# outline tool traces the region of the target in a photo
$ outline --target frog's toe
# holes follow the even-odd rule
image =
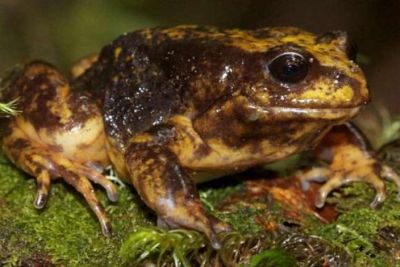
[[[193,209],[188,213],[184,214],[184,216],[179,216],[157,215],[157,226],[164,229],[174,229],[182,227],[190,229],[194,229],[203,232],[206,236],[210,242],[211,246],[215,249],[219,249],[221,246],[217,236],[217,231],[215,227],[216,225],[212,223],[211,219],[207,220],[208,216],[204,214],[202,210],[198,211],[194,211],[197,209]],[[181,207],[182,211],[185,207]]]
[[[371,184],[375,189],[377,193],[374,199],[371,203],[371,207],[375,208],[379,206],[386,198],[387,194],[386,193],[385,185],[382,179],[377,175],[375,173],[371,166],[365,166],[356,169],[350,172],[344,171],[336,171],[332,173],[326,183],[320,188],[315,201],[315,206],[319,208],[323,207],[330,192],[344,185],[348,184],[352,182],[358,182],[363,181]]]
[[[118,194],[115,185],[97,170],[81,165],[78,168],[79,173],[84,176],[88,178],[91,181],[102,186],[106,191],[108,199],[111,201],[116,202],[118,199]]]
[[[50,188],[51,184],[51,179],[48,171],[46,170],[42,170],[39,174],[36,179],[37,181],[37,193],[36,197],[34,201],[34,206],[38,209],[42,209],[45,205],[47,201]]]
[[[227,232],[232,231],[232,227],[228,224],[217,218],[212,215],[210,215],[208,216],[213,229],[215,233]]]
[[[88,204],[95,214],[101,226],[102,231],[105,236],[111,236],[111,224],[104,209],[96,196],[95,191],[90,181],[101,184],[107,191],[108,197],[112,200],[117,198],[114,186],[102,175],[96,171],[85,167],[81,164],[72,162],[64,158],[60,159],[54,158],[52,160],[56,160],[53,165],[55,175],[62,177],[68,184],[73,186],[76,190],[82,194]]]
[[[314,167],[309,170],[305,171],[299,171],[295,174],[300,180],[301,186],[304,191],[308,191],[308,190],[310,186],[310,182],[318,182],[320,183],[325,182],[330,173],[330,172],[329,168],[321,167]]]
[[[89,180],[82,176],[78,176],[73,173],[68,173],[70,174],[65,174],[64,179],[74,187],[78,191],[82,194],[86,201],[97,217],[100,223],[103,235],[107,237],[111,235],[111,224],[105,211],[94,192],[94,190]]]

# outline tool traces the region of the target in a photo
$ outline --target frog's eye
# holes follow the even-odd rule
[[[285,53],[278,56],[273,59],[268,66],[269,71],[274,78],[282,82],[287,83],[296,83],[303,80],[306,76],[308,72],[309,67],[309,63],[307,59],[302,55],[294,52]]]

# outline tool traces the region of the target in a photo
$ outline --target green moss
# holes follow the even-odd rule
[[[234,180],[229,183],[225,182],[216,186],[208,187],[203,187],[200,193],[200,196],[204,205],[212,215],[228,223],[237,231],[243,233],[248,233],[257,234],[261,232],[261,228],[259,224],[256,223],[255,218],[262,213],[262,209],[266,208],[265,204],[260,206],[255,201],[250,205],[243,202],[239,202],[232,205],[229,203],[225,203],[229,198],[231,196],[235,194],[238,195],[244,191],[243,182]],[[217,209],[217,207],[224,203],[224,206],[222,210]],[[262,203],[266,203],[263,199]]]
[[[373,198],[375,192],[368,185],[357,183],[343,189],[332,198],[331,201],[337,203],[338,209],[342,211],[341,215],[334,223],[317,228],[309,229],[312,233],[320,236],[332,243],[339,245],[351,254],[354,258],[354,266],[394,266],[400,263],[400,259],[393,256],[393,249],[399,251],[400,245],[400,237],[391,239],[386,236],[396,236],[400,229],[400,204],[396,199],[396,192],[393,184],[389,183],[387,184],[389,196],[379,209],[370,209],[369,204]]]
[[[200,191],[200,196],[203,203],[205,207],[209,209],[211,212],[215,210],[216,205],[220,204],[233,194],[243,192],[244,188],[242,181],[238,180],[225,181],[221,180],[216,181],[199,187]]]
[[[35,184],[34,179],[30,179],[8,164],[5,159],[1,157],[0,172],[0,236],[0,262],[7,265],[21,265],[23,260],[34,258],[37,254],[48,255],[52,262],[69,266],[118,266],[121,262],[117,255],[123,239],[139,225],[148,225],[150,221],[147,208],[143,206],[137,196],[128,188],[119,188],[120,199],[118,203],[112,204],[106,201],[105,194],[98,189],[98,195],[109,214],[113,228],[113,238],[105,238],[101,233],[97,220],[82,199],[80,195],[63,183],[55,182],[52,187],[50,197],[45,209],[40,212],[33,207],[33,202],[35,191]]]
[[[278,249],[271,249],[262,252],[252,257],[250,263],[250,267],[292,267],[297,266],[297,264],[294,258],[286,252],[282,250]]]
[[[177,266],[181,265],[187,267],[191,266],[191,262],[197,262],[202,266],[208,266],[210,258],[205,256],[206,255],[212,253],[212,249],[207,244],[203,236],[199,232],[178,229],[178,230],[167,231],[156,227],[145,227],[131,234],[122,246],[119,254],[123,260],[125,265],[132,266],[137,266],[144,262],[149,261],[157,262],[159,264],[169,262],[173,263]]]
[[[54,182],[49,200],[44,210],[38,211],[32,205],[35,192],[35,181],[12,166],[1,154],[0,157],[0,264],[7,266],[16,266],[33,264],[42,265],[46,263],[69,266],[135,266],[149,262],[168,262],[173,266],[210,265],[217,264],[249,266],[253,258],[268,262],[270,256],[289,254],[301,266],[318,266],[327,260],[345,265],[364,266],[394,266],[400,264],[400,260],[392,255],[398,255],[400,250],[400,204],[396,200],[396,191],[393,184],[387,183],[389,196],[380,209],[374,210],[369,207],[375,192],[371,187],[363,184],[354,184],[344,188],[329,198],[329,202],[335,203],[341,214],[337,220],[330,224],[324,224],[309,217],[299,226],[284,226],[285,219],[280,205],[263,196],[244,198],[244,184],[235,180],[222,184],[212,183],[201,187],[201,197],[204,204],[212,214],[231,224],[235,232],[219,234],[223,249],[217,252],[212,250],[203,235],[193,231],[177,230],[167,231],[154,227],[155,218],[144,205],[131,187],[119,188],[120,200],[114,204],[108,202],[103,191],[98,188],[97,194],[108,212],[113,226],[113,235],[110,239],[102,236],[98,222],[80,195],[62,181]],[[275,222],[284,227],[275,232],[268,232],[259,224],[259,220]],[[259,257],[252,257],[260,253]]]

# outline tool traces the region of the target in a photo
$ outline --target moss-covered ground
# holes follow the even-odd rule
[[[204,204],[210,213],[231,224],[235,231],[219,235],[223,246],[220,251],[213,251],[200,233],[184,230],[163,230],[155,226],[156,217],[144,205],[130,186],[119,188],[119,202],[110,204],[101,188],[97,188],[96,192],[106,209],[112,222],[113,234],[111,238],[105,238],[101,233],[98,222],[80,195],[62,181],[54,182],[46,208],[38,211],[32,205],[35,194],[35,180],[15,168],[4,156],[0,153],[0,266],[155,266],[219,266],[400,266],[400,204],[396,199],[397,193],[393,184],[387,182],[389,197],[379,209],[372,210],[368,205],[375,195],[373,189],[366,184],[354,184],[335,192],[329,199],[330,205],[323,211],[313,210],[310,196],[300,190],[295,178],[289,176],[285,179],[270,179],[277,173],[265,172],[249,172],[200,186],[200,193]],[[381,154],[391,164],[399,163],[400,147],[396,142]]]

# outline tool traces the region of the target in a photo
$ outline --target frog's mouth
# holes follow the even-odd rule
[[[331,121],[345,120],[349,119],[355,116],[359,111],[361,107],[357,106],[358,107],[340,108],[306,108],[284,107],[257,107],[254,113],[250,113],[249,120],[253,121],[263,118],[269,120],[287,120],[300,119],[311,120],[333,120]]]

